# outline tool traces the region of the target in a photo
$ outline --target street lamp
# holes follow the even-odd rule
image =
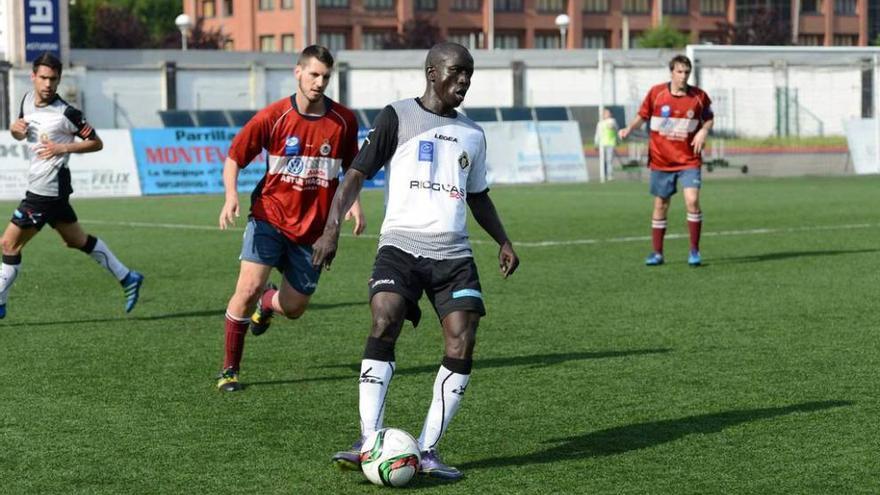
[[[175,19],[175,25],[177,26],[181,33],[182,40],[181,44],[182,50],[187,50],[187,42],[189,34],[193,24],[191,18],[186,14],[179,14]]]
[[[566,37],[567,30],[570,23],[570,19],[568,15],[564,14],[559,14],[555,19],[555,25],[559,28],[561,37],[561,48],[563,49],[567,48]]]

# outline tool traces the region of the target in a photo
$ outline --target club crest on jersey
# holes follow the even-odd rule
[[[671,109],[669,105],[663,105],[661,108],[661,116],[664,117],[669,117],[671,114]]]
[[[319,151],[322,156],[326,156],[329,155],[332,150],[332,147],[328,139],[325,139],[319,149]]]
[[[300,139],[296,136],[288,136],[285,141],[285,155],[289,156],[296,155],[300,154]]]
[[[304,167],[304,163],[301,157],[297,156],[290,159],[289,160],[286,166],[286,172],[293,175],[297,175],[303,172]]]
[[[470,164],[469,158],[466,151],[463,151],[459,157],[458,158],[458,163],[461,169],[463,170],[467,169],[467,168]]]
[[[434,152],[434,143],[431,141],[419,141],[418,150],[418,161],[422,161],[433,162]]]

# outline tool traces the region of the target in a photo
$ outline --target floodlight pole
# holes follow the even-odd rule
[[[570,23],[570,19],[568,15],[564,14],[559,14],[555,19],[555,24],[559,29],[561,37],[560,38],[561,42],[560,47],[562,49],[567,49],[567,39],[566,34]]]
[[[175,24],[178,28],[181,34],[181,50],[186,51],[188,47],[188,36],[193,24],[191,19],[186,13],[178,15],[175,19]]]

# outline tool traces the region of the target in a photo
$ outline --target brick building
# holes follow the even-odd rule
[[[770,8],[786,27],[797,44],[827,46],[866,46],[880,34],[880,2],[867,0],[184,0],[184,12],[203,21],[206,29],[221,29],[228,37],[226,48],[234,51],[294,52],[315,41],[334,49],[381,49],[387,37],[402,31],[407,21],[424,20],[438,26],[440,37],[479,49],[560,48],[563,33],[554,22],[559,14],[566,14],[569,19],[564,44],[568,48],[634,48],[640,34],[664,21],[679,30],[688,33],[693,43],[718,43],[721,39],[719,23],[735,23]]]

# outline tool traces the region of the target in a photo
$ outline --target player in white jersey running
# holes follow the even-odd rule
[[[313,264],[329,268],[337,249],[342,217],[358,195],[365,179],[386,167],[386,209],[372,276],[369,283],[372,325],[361,364],[359,383],[359,408],[362,437],[350,449],[333,455],[333,462],[343,469],[359,469],[362,438],[382,428],[386,394],[395,369],[395,343],[406,319],[417,325],[420,318],[418,300],[426,293],[442,325],[446,350],[433,387],[433,396],[418,443],[422,451],[421,474],[454,481],[462,477],[461,471],[440,461],[436,446],[458,409],[470,379],[477,326],[485,312],[481,288],[468,237],[466,225],[466,204],[477,221],[500,246],[499,261],[501,273],[506,279],[520,263],[487,191],[485,134],[478,125],[454,109],[461,104],[469,88],[475,64],[467,49],[456,43],[440,43],[429,51],[425,65],[426,89],[422,97],[394,102],[380,112],[363,146],[334,197],[323,235],[313,246]]]
[[[57,91],[62,71],[60,59],[49,53],[44,53],[34,60],[32,76],[33,90],[26,94],[21,103],[18,118],[11,125],[11,134],[17,140],[27,140],[30,154],[30,166],[28,176],[28,187],[25,197],[14,212],[11,221],[2,235],[2,263],[0,267],[0,318],[5,318],[9,291],[20,269],[23,248],[47,223],[57,231],[67,246],[83,251],[110,272],[122,285],[125,296],[125,311],[130,312],[136,304],[144,278],[140,273],[130,270],[120,262],[103,241],[84,232],[68,199],[72,191],[68,162],[70,153],[89,153],[101,150],[104,145],[95,131],[86,121],[82,113],[59,97]]]

